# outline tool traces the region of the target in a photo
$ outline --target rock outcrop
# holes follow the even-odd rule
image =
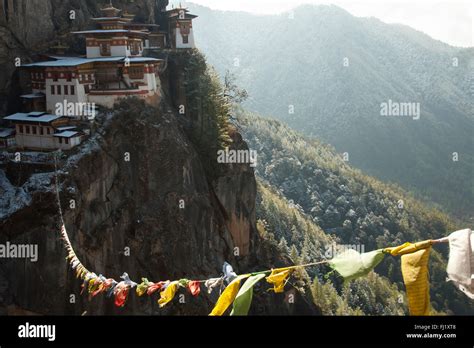
[[[221,265],[226,260],[234,264],[237,271],[252,271],[280,265],[285,261],[256,234],[255,210],[256,184],[252,169],[248,165],[229,166],[217,180],[209,182],[193,145],[189,140],[175,115],[136,103],[124,102],[113,118],[107,121],[90,140],[81,146],[74,155],[64,158],[60,164],[61,199],[67,228],[78,256],[89,269],[117,279],[126,271],[135,280],[145,277],[151,280],[176,279],[192,276],[200,279],[219,274]],[[85,311],[90,314],[206,314],[215,299],[204,295],[194,298],[186,294],[184,305],[177,301],[161,311],[154,300],[132,296],[125,309],[113,308],[113,301],[100,297],[89,302],[79,294],[80,284],[64,261],[65,253],[59,238],[58,211],[55,200],[54,172],[32,174],[21,187],[16,188],[18,198],[23,203],[1,221],[0,243],[39,244],[39,257],[37,263],[15,259],[4,262],[0,268],[3,280],[8,283],[2,294],[4,307],[12,313],[19,308],[41,314],[81,314]],[[254,311],[267,314],[286,313],[295,310],[280,299],[263,295]],[[245,256],[234,256],[234,237],[238,233],[246,233],[250,239],[249,253]],[[315,313],[315,309],[306,303],[306,299],[297,296],[298,314]],[[247,146],[236,131],[233,135],[235,148]],[[69,303],[72,295],[76,298],[76,303]]]

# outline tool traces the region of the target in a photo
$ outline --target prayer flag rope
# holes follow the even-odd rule
[[[233,303],[233,307],[230,315],[247,315],[251,305],[254,286],[263,278],[274,287],[270,289],[276,293],[282,293],[289,278],[295,269],[327,264],[341,277],[348,281],[367,275],[389,254],[393,256],[401,256],[402,273],[407,293],[409,311],[411,315],[430,315],[430,307],[428,264],[431,246],[441,243],[450,242],[450,259],[448,265],[448,275],[451,281],[470,298],[474,299],[473,279],[474,249],[474,235],[470,229],[454,232],[450,236],[436,240],[428,240],[416,243],[405,243],[399,246],[381,249],[361,254],[354,250],[350,249],[334,257],[333,259],[239,275],[234,272],[232,266],[225,261],[223,268],[223,276],[202,280],[183,279],[172,281],[151,282],[146,278],[142,278],[141,284],[131,280],[127,273],[122,274],[120,282],[89,271],[78,258],[73,248],[66,229],[60,201],[57,160],[55,155],[56,195],[61,225],[61,236],[67,255],[66,259],[78,278],[83,280],[81,293],[87,291],[89,299],[103,293],[108,297],[113,296],[116,307],[125,307],[131,288],[140,297],[146,295],[150,296],[159,291],[158,305],[162,308],[171,302],[180,288],[186,288],[192,296],[199,296],[203,282],[209,294],[218,287],[221,294],[209,316],[222,316]],[[464,277],[460,280],[459,272]],[[241,288],[241,282],[245,281]]]

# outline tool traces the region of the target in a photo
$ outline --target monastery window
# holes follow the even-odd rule
[[[44,131],[43,127],[39,126],[41,127],[37,127],[39,128],[40,135],[44,135]]]
[[[67,138],[64,139],[65,143],[65,144],[69,144],[69,139]]]
[[[67,84],[66,86],[65,84],[64,89],[64,94],[67,95],[69,94],[68,90],[69,91]]]
[[[188,35],[183,35],[183,44],[188,44],[189,43],[189,39]]]
[[[89,85],[85,85],[84,87],[85,91],[85,93],[89,93],[90,91],[90,86]]]
[[[133,43],[132,41],[131,50],[131,54],[134,55],[138,55],[140,51],[140,43],[135,41]]]
[[[46,129],[48,135],[52,134],[51,133],[51,130],[48,126]]]
[[[26,132],[26,134],[30,134],[30,126],[26,125],[28,126],[25,126]]]
[[[36,126],[32,126],[32,134],[36,135],[37,133],[37,131]]]
[[[62,144],[62,139],[60,136],[58,139],[60,144]]]
[[[74,86],[70,86],[70,93],[71,95],[75,95],[75,87]]]
[[[51,85],[51,94],[54,95],[55,93],[55,86],[53,85]]]
[[[57,94],[59,95],[63,94],[61,92],[61,85],[57,85]]]
[[[22,134],[23,132],[23,125],[19,125],[19,133]]]
[[[144,70],[142,66],[131,66],[129,69],[129,75],[131,79],[143,79],[144,77]]]
[[[110,44],[106,43],[101,43],[100,46],[100,52],[102,56],[110,56],[111,54],[111,49]]]

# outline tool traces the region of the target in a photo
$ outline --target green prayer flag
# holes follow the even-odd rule
[[[142,278],[142,283],[138,285],[137,284],[136,291],[137,295],[141,297],[142,296],[145,294],[149,286],[149,282],[147,278]]]
[[[186,287],[189,282],[189,280],[184,278],[185,279],[180,279],[178,282],[179,286],[184,287]]]
[[[350,249],[336,256],[336,257],[329,261],[329,266],[342,276],[346,282],[368,274],[372,270],[383,260],[385,255],[382,249],[360,254],[357,250]]]
[[[232,316],[244,316],[248,315],[248,311],[249,311],[253,296],[253,288],[257,282],[264,278],[266,274],[262,273],[263,274],[257,274],[249,277],[240,289],[234,301],[233,305],[233,309],[230,314]]]

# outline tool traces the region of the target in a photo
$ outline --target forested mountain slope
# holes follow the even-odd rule
[[[265,119],[239,110],[238,120],[250,148],[258,151],[257,174],[260,180],[257,217],[261,220],[260,224],[284,250],[288,247],[293,259],[314,261],[323,258],[333,243],[362,246],[367,251],[413,242],[443,237],[458,228],[443,213],[427,208],[398,187],[387,185],[352,168],[329,146],[306,138],[277,121]],[[442,245],[435,248],[430,261],[432,307],[440,312],[463,314],[474,314],[474,308],[471,302],[452,285],[445,281],[446,271],[447,246]],[[375,270],[386,278],[360,280],[350,286],[368,288],[360,296],[374,296],[375,282],[391,296],[398,296],[396,291],[392,291],[386,280],[397,284],[399,290],[404,291],[401,274],[399,258],[388,257]],[[359,300],[368,306],[362,311],[367,314],[380,314],[390,312],[386,304],[379,308],[374,302]],[[319,276],[319,286],[325,283],[324,274],[312,272],[311,276]],[[343,298],[352,303],[347,293]],[[340,309],[345,307],[343,299]],[[357,310],[355,304],[351,310]]]
[[[388,25],[374,18],[358,18],[335,6],[305,6],[295,9],[294,13],[275,16],[257,16],[242,12],[220,12],[197,6],[190,6],[200,17],[195,24],[199,47],[222,75],[228,69],[236,74],[240,86],[247,89],[250,95],[245,108],[283,120],[293,128],[333,145],[339,153],[347,152],[351,164],[386,181],[399,183],[426,199],[440,204],[454,215],[465,218],[472,217],[474,210],[474,166],[472,133],[474,126],[471,84],[474,53],[473,49],[456,48],[435,40],[424,34],[402,25]],[[398,117],[381,116],[381,104],[391,101],[397,103],[414,103],[419,106],[419,116]]]

